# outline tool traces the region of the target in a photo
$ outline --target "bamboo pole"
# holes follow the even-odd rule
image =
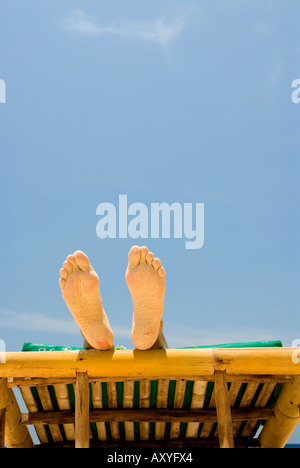
[[[5,447],[5,426],[6,412],[6,408],[2,409],[0,409],[0,449],[4,449]]]
[[[236,399],[240,390],[241,386],[240,382],[231,382],[230,388],[228,393],[229,399],[230,407],[233,408],[236,401]],[[219,437],[219,434],[218,425],[214,433],[214,437]],[[233,433],[235,437],[235,423],[233,418],[232,416],[233,424]],[[233,417],[233,412],[232,415]]]
[[[234,442],[233,433],[231,412],[226,375],[225,371],[215,371],[215,397],[218,420],[219,439],[220,443],[220,448],[234,448]]]
[[[0,377],[36,378],[75,378],[77,372],[88,372],[90,379],[104,377],[108,380],[120,381],[125,380],[141,380],[145,379],[154,380],[161,378],[169,378],[175,376],[189,377],[203,375],[212,375],[214,371],[213,364],[213,350],[162,350],[140,351],[133,350],[107,351],[85,350],[81,351],[67,351],[12,353],[6,353],[6,362],[0,365]]]
[[[48,386],[52,385],[61,384],[71,385],[76,383],[76,376],[67,378],[57,377],[46,378],[42,377],[30,378],[8,378],[6,384],[7,388],[15,388],[19,387],[20,389],[28,387]],[[232,383],[247,383],[251,382],[266,383],[282,383],[293,382],[295,375],[283,375],[275,374],[277,375],[253,374],[249,375],[237,374],[230,374],[230,379],[228,380]],[[111,381],[120,381],[121,378],[100,376],[98,377],[89,378],[89,383],[99,383]],[[188,380],[197,380],[205,382],[214,382],[214,374],[209,375],[202,375]],[[130,378],[123,378],[122,381],[127,382],[133,382],[141,379],[132,377]]]
[[[296,377],[294,382],[285,384],[283,389],[276,403],[274,411],[274,417],[266,423],[266,424],[260,435],[260,444],[261,448],[283,448],[287,442],[300,421],[300,377]]]
[[[213,423],[218,421],[216,410],[197,410],[151,409],[107,409],[103,410],[90,410],[90,423],[105,422],[113,422],[117,423],[122,422],[152,422],[156,423],[163,422],[179,422],[183,423],[208,422]],[[48,424],[70,424],[75,422],[75,415],[74,411],[49,411],[51,412],[27,413],[23,413],[21,416],[20,424],[25,425]],[[260,408],[247,408],[243,409],[232,409],[232,420],[242,421],[247,420],[263,420],[271,419],[274,413],[272,409]]]
[[[300,367],[299,363],[295,362],[294,356],[295,352],[299,352],[299,348],[283,348],[247,348],[233,349],[235,348],[214,349],[214,368],[220,370],[225,370],[229,379],[229,376],[238,374],[251,375],[284,375],[282,374],[300,375]]]
[[[5,443],[8,448],[33,448],[33,443],[31,437],[27,428],[21,425],[20,426],[21,414],[16,398],[12,389],[7,389],[5,383],[5,379],[0,379],[0,409],[2,413],[2,419],[3,417],[3,410],[5,410]],[[3,432],[3,418],[1,424]]]
[[[78,372],[76,381],[75,394],[75,448],[89,448],[89,390],[88,377],[87,373],[82,372]]]
[[[75,351],[67,351],[14,353],[6,352],[6,362],[0,365],[0,377],[35,378],[50,378],[54,375],[58,378],[75,378],[77,372],[87,372],[90,378],[104,378],[108,380],[137,380],[178,379],[195,380],[202,376],[212,376],[215,370],[225,370],[228,377],[242,374],[247,375],[300,375],[300,366],[293,361],[293,354],[299,348],[259,348],[237,349],[210,349],[179,349],[140,351],[133,350],[115,351],[97,351],[93,350]]]
[[[113,448],[117,455],[122,449],[122,453],[134,452],[138,454],[142,449],[154,449],[159,450],[158,457],[161,456],[163,458],[164,453],[171,449],[178,454],[178,450],[183,453],[192,452],[196,449],[205,448],[215,449],[219,448],[219,443],[217,439],[213,438],[207,439],[185,439],[181,440],[179,439],[159,441],[154,440],[130,442],[124,441],[113,441],[101,443],[93,440],[90,445],[92,449],[104,449],[109,450],[109,454]],[[259,441],[247,438],[241,438],[236,441],[236,448],[259,447],[258,442]],[[74,445],[69,442],[63,442],[65,443],[38,445],[34,447],[40,449],[44,448],[49,449],[65,448],[63,449],[73,449]]]
[[[164,452],[171,450],[177,453],[177,460],[179,459],[178,454],[180,450],[184,455],[187,451],[192,452],[196,449],[210,448],[219,449],[219,441],[215,438],[210,438],[208,439],[190,439],[158,440],[152,440],[132,442],[122,441],[105,442],[91,441],[90,448],[93,449],[100,449],[109,450],[109,454],[112,450],[116,450],[116,455],[119,453],[140,453],[141,450],[145,449],[147,450],[152,449],[161,452],[157,454],[163,459]],[[70,442],[62,442],[64,443],[52,444],[45,444],[37,445],[33,448],[42,449],[74,449],[74,444]],[[259,447],[259,444],[257,440],[250,439],[247,437],[242,437],[236,441],[236,448],[250,448]]]
[[[6,409],[9,405],[9,401],[8,394],[6,386],[6,382],[5,379],[0,379],[0,410]]]

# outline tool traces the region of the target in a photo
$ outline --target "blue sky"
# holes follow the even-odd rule
[[[24,341],[81,346],[81,336],[62,300],[58,282],[60,268],[66,256],[79,248],[86,252],[100,277],[103,302],[115,332],[115,343],[131,347],[130,333],[132,309],[131,300],[124,278],[128,251],[134,243],[145,244],[162,260],[167,272],[167,289],[165,309],[165,332],[171,347],[280,338],[287,347],[300,338],[299,315],[299,195],[300,105],[291,103],[292,81],[300,77],[299,19],[300,7],[298,0],[224,0],[180,2],[167,0],[153,1],[42,1],[0,0],[0,76],[7,86],[7,103],[0,104],[1,192],[1,266],[0,338],[5,340],[8,351],[20,350]],[[96,207],[103,202],[117,203],[120,194],[127,194],[129,203],[205,203],[205,244],[201,250],[185,250],[182,239],[111,239],[101,240],[96,235]]]

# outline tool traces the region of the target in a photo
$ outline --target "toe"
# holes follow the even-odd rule
[[[136,246],[135,246],[131,248],[131,249],[128,256],[129,263],[129,267],[133,268],[134,267],[138,265],[140,263],[141,251],[140,247]]]
[[[63,289],[66,283],[66,280],[62,278],[61,279],[60,277],[59,282],[61,289]]]
[[[159,258],[154,258],[153,262],[152,263],[153,268],[157,271],[158,271],[158,270],[161,266],[161,260],[160,262]]]
[[[148,253],[148,248],[144,246],[142,247],[141,248],[141,254],[140,263],[142,264],[146,263],[146,257]]]
[[[158,269],[158,274],[160,277],[160,278],[164,279],[165,277],[165,269],[162,267]]]
[[[73,270],[77,268],[78,268],[78,267],[75,260],[73,255],[69,255],[67,258],[67,261],[72,265],[73,269]]]
[[[68,271],[64,268],[63,267],[60,271],[61,278],[65,280],[67,279],[69,275]]]
[[[90,269],[91,268],[90,264],[89,259],[86,254],[85,254],[81,251],[76,251],[73,256],[76,263],[81,270],[86,271]]]
[[[73,269],[73,267],[71,263],[68,262],[70,261],[65,261],[63,265],[63,267],[67,270],[69,274],[72,273]]]
[[[153,263],[154,256],[152,252],[149,252],[146,256],[146,261],[149,266],[152,266],[152,261]]]

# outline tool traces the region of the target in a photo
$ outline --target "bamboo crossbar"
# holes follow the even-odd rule
[[[77,378],[59,378],[53,377],[51,378],[8,378],[6,385],[9,388],[40,387],[52,385],[70,385],[75,384]],[[250,382],[265,383],[286,383],[295,381],[295,376],[291,375],[239,375],[235,374],[230,376],[230,382],[241,382],[246,383]],[[120,381],[120,378],[107,378],[103,377],[99,378],[94,377],[89,379],[89,383],[116,382]],[[212,375],[203,375],[191,376],[189,380],[200,380],[204,382],[214,382],[214,374]],[[126,379],[125,378],[121,380],[126,383],[133,383],[134,381],[141,380],[136,378]],[[146,380],[155,380],[150,378]],[[176,380],[177,376],[173,378]],[[172,378],[168,379],[172,381]]]
[[[207,422],[213,423],[218,421],[217,410],[171,410],[157,409],[153,410],[143,409],[138,410],[134,409],[107,409],[103,410],[90,410],[89,423],[106,422],[178,422],[183,423],[196,422],[200,423]],[[57,424],[70,424],[75,423],[75,411],[53,411],[45,412],[27,413],[22,413],[20,423],[22,425],[33,425],[40,424],[44,425]],[[274,410],[265,408],[244,408],[240,409],[234,409],[231,411],[232,421],[257,420],[270,420],[274,415]]]
[[[166,450],[183,451],[186,453],[187,450],[191,451],[195,449],[211,448],[218,449],[219,447],[219,443],[218,438],[210,438],[196,439],[189,439],[179,440],[181,439],[163,441],[159,440],[151,440],[134,442],[128,441],[121,441],[116,442],[112,441],[108,442],[100,442],[90,441],[90,448],[94,449],[125,450],[134,450],[147,449]],[[258,439],[246,438],[242,437],[235,440],[235,448],[247,448],[249,447],[256,448],[260,447]],[[44,449],[74,449],[75,443],[65,442],[63,443],[50,443],[37,445],[33,448]]]
[[[0,364],[0,378],[52,378],[75,379],[78,372],[86,372],[90,379],[97,378],[102,378],[113,381],[123,380],[166,379],[178,378],[191,380],[203,376],[212,376],[216,370],[226,371],[227,376],[246,375],[300,375],[300,365],[292,358],[300,348],[266,348],[220,349],[211,348],[207,349],[162,350],[140,351],[107,351],[103,352],[94,350],[80,351],[28,352],[6,353],[5,362]]]

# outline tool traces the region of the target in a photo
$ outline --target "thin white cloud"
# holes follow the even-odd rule
[[[247,327],[243,328],[239,327],[227,327],[211,329],[203,328],[191,327],[187,325],[172,322],[165,325],[165,334],[168,344],[172,348],[195,346],[208,346],[229,343],[266,341],[281,340],[285,346],[291,346],[294,336],[285,330],[259,328],[251,328]]]
[[[99,27],[97,24],[97,19],[94,17],[86,14],[80,10],[75,10],[68,16],[59,20],[59,22],[61,27],[65,30],[70,32],[77,33],[85,35],[99,35]]]
[[[172,19],[167,19],[163,17],[150,21],[134,21],[127,19],[120,19],[112,21],[106,24],[99,24],[97,18],[89,15],[80,10],[75,10],[68,16],[60,20],[60,27],[64,30],[73,33],[92,36],[113,36],[128,40],[133,39],[156,43],[163,45],[167,45],[172,41],[185,29],[189,15],[189,11],[181,14]]]
[[[276,85],[280,80],[281,77],[284,70],[284,62],[280,57],[276,57],[273,62],[271,72],[271,82]]]
[[[26,330],[46,332],[52,332],[60,334],[78,334],[78,327],[72,318],[68,319],[60,319],[56,317],[50,317],[42,314],[30,313],[17,313],[13,311],[3,310],[1,310],[0,321],[1,328],[7,328],[17,330]]]
[[[260,37],[264,38],[269,37],[272,33],[273,29],[271,25],[267,22],[265,21],[260,21],[256,23],[255,28],[255,32],[258,37]]]
[[[267,328],[231,327],[209,329],[193,327],[180,323],[171,321],[166,323],[164,333],[170,348],[174,348],[194,346],[203,346],[227,343],[266,341],[281,340],[284,346],[292,346],[292,342],[300,337],[288,329]],[[0,331],[6,328],[16,330],[24,330],[57,333],[55,334],[78,335],[79,329],[77,325],[71,317],[68,319],[60,319],[56,317],[50,317],[43,314],[29,313],[18,313],[0,308]],[[122,345],[122,339],[126,340],[125,345],[131,347],[131,328],[129,327],[112,324],[115,337],[115,345]]]

